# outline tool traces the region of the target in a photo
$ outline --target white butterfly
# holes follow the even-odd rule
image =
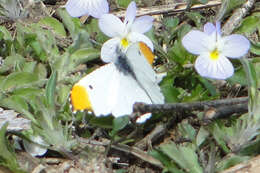
[[[157,78],[151,64],[153,62],[154,56],[150,50],[145,44],[140,42],[133,44],[127,49],[126,53],[119,52],[115,62],[109,63],[97,69],[84,77],[77,83],[73,87],[71,91],[71,100],[73,111],[84,110],[86,109],[92,111],[97,116],[112,114],[113,116],[117,117],[125,115],[130,115],[133,111],[133,106],[135,102],[143,102],[149,104],[160,104],[164,103],[164,97],[161,92],[157,82]],[[140,122],[143,122],[151,116],[146,115]]]

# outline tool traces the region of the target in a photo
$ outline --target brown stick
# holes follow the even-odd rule
[[[145,8],[138,8],[137,16],[150,15],[170,14],[173,14],[185,11],[187,7],[187,3],[180,3],[174,4],[174,3],[172,4],[156,6]],[[206,4],[201,4],[195,5],[191,7],[191,10],[194,10],[204,8],[209,8],[215,6],[217,6],[221,4],[221,1],[219,0],[212,0],[214,1],[210,1]],[[125,10],[121,10],[123,11],[116,12],[115,15],[119,17],[124,17],[125,15]]]
[[[162,104],[150,104],[136,103],[134,106],[134,112],[138,112],[142,114],[150,112],[153,113],[163,112],[164,113],[173,112],[186,111],[199,110],[203,110],[207,107],[217,107],[225,105],[243,104],[247,104],[248,100],[248,97],[241,97],[239,98],[223,99],[211,101],[196,102],[188,103],[182,103]]]

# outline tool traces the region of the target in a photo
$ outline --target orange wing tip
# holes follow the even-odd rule
[[[155,56],[151,50],[145,43],[141,42],[139,42],[139,47],[142,53],[145,57],[149,63],[150,64],[152,65],[154,61],[155,57]]]
[[[78,111],[84,112],[82,111],[86,110],[92,111],[92,108],[88,93],[85,87],[80,85],[74,85],[70,93],[70,100],[73,113],[75,113]]]

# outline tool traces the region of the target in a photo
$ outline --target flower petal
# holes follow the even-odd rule
[[[132,25],[132,23],[133,23],[136,16],[136,12],[137,10],[135,1],[132,1],[128,6],[126,12],[124,23],[126,25]]]
[[[221,29],[221,23],[218,21],[216,21],[216,31],[219,36],[222,34]]]
[[[65,6],[68,13],[73,17],[77,17],[85,15],[90,15],[96,18],[98,18],[102,16],[104,14],[108,13],[108,11],[109,9],[107,0],[68,0],[68,1]]]
[[[115,58],[116,60],[117,55],[116,50],[120,43],[120,39],[117,37],[115,38],[113,38],[107,41],[102,45],[101,52],[101,58],[103,61],[108,63],[109,62],[114,62]]]
[[[96,18],[100,18],[103,14],[107,14],[109,10],[109,6],[107,0],[87,0],[90,1],[91,4],[88,9],[89,13],[89,15],[90,15]]]
[[[66,9],[70,16],[75,17],[83,16],[84,15],[88,14],[88,1],[84,0],[68,0],[68,1],[65,6]]]
[[[222,49],[221,47],[220,50],[226,56],[232,58],[239,58],[245,55],[248,51],[250,47],[250,43],[247,38],[241,35],[235,34],[233,34],[222,38],[219,44],[220,46],[223,45]]]
[[[154,49],[153,44],[151,40],[146,36],[143,34],[142,34],[135,32],[131,32],[128,36],[128,37],[127,39],[132,43],[138,42],[142,42],[146,44],[151,50],[152,52]]]
[[[103,14],[99,20],[99,27],[102,32],[106,35],[110,37],[114,37],[122,35],[124,31],[124,25],[120,19],[114,15],[112,14]]]
[[[134,21],[133,25],[131,27],[131,31],[140,33],[144,33],[148,31],[152,28],[154,18],[150,16],[143,16],[136,18]]]
[[[234,72],[234,69],[232,64],[231,63],[225,56],[221,55],[220,56],[218,60],[211,60],[208,53],[204,53],[197,58],[195,64],[195,68],[199,74],[203,77],[205,77],[215,79],[226,79],[232,76]]]
[[[209,35],[211,35],[214,31],[215,33],[216,29],[215,25],[209,22],[205,24],[204,27],[204,33],[205,33]]]
[[[213,44],[213,47],[215,43],[214,43],[210,36],[203,32],[196,30],[192,30],[184,36],[182,40],[182,43],[185,48],[191,53],[197,55],[201,54],[201,53],[209,51],[209,45],[211,48]],[[212,41],[210,41],[211,39]]]

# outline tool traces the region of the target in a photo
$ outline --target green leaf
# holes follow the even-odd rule
[[[233,10],[241,5],[247,1],[245,0],[222,0],[222,3],[221,8],[218,13],[220,13],[217,15],[221,17],[218,17],[218,21],[219,20],[224,17],[224,16],[228,14]]]
[[[225,170],[242,162],[249,160],[251,158],[248,156],[240,156],[232,154],[230,156],[229,154],[226,158],[225,156],[224,159],[219,161],[220,162],[215,162],[217,163],[216,168],[216,170],[214,171],[219,172],[220,172]]]
[[[47,75],[47,70],[45,66],[46,65],[44,65],[41,63],[37,64],[37,65],[34,70],[35,74],[37,74],[39,79],[46,79]]]
[[[117,132],[123,129],[129,122],[129,116],[123,116],[121,117],[115,118],[113,121],[113,128],[111,134],[112,137],[115,136]]]
[[[36,66],[37,62],[33,61],[31,62],[26,62],[23,66],[23,67],[22,71],[26,72],[33,73],[34,70]]]
[[[171,160],[168,156],[161,151],[159,150],[155,150],[155,149],[151,151],[150,150],[149,155],[150,155],[162,162],[163,165],[165,166],[163,172],[167,172],[169,171],[173,173],[185,173],[180,169],[179,169],[177,165],[173,162]]]
[[[71,88],[70,86],[62,84],[63,85],[59,85],[59,87],[57,91],[58,95],[57,93],[58,97],[58,103],[62,105],[65,105],[68,99],[68,98]]]
[[[258,28],[260,24],[260,20],[259,16],[250,16],[246,18],[245,18],[242,23],[238,29],[238,31],[242,33],[247,33],[245,34],[249,35],[256,31]]]
[[[74,37],[73,42],[73,43],[69,48],[69,53],[73,54],[76,51],[82,48],[90,48],[92,47],[92,43],[90,41],[90,37],[89,33],[84,30],[80,30],[78,34]]]
[[[46,96],[48,105],[52,107],[53,109],[55,106],[55,93],[57,78],[57,72],[55,71],[53,71],[50,78],[47,83],[46,88]]]
[[[33,115],[28,111],[28,107],[27,104],[22,96],[16,95],[6,98],[2,99],[0,99],[0,104],[3,108],[4,107],[15,110],[15,111],[20,113],[27,117],[29,119],[34,123],[37,124],[37,123]]]
[[[208,90],[212,96],[217,96],[217,94],[216,87],[205,78],[203,78],[199,76],[198,78]]]
[[[169,31],[171,31],[176,27],[178,26],[179,22],[179,18],[175,17],[165,17],[167,18],[163,18],[163,22],[166,27]]]
[[[187,122],[184,121],[180,124],[178,124],[178,130],[180,134],[181,132],[181,134],[184,138],[188,138],[189,139],[193,142],[195,142],[196,134],[196,130]]]
[[[260,42],[256,43],[252,43],[251,41],[250,51],[254,54],[256,55],[260,55]]]
[[[36,96],[41,94],[41,90],[38,88],[29,87],[27,88],[20,88],[11,93],[14,95],[18,95],[23,96],[32,95]]]
[[[14,150],[13,150],[5,136],[8,123],[5,123],[0,130],[0,165],[1,165],[8,168],[12,171],[19,173],[23,172],[23,171],[19,169],[19,166],[17,162]]]
[[[209,132],[207,130],[206,131],[204,127],[200,127],[200,129],[196,137],[196,145],[199,147],[205,140],[206,142],[208,135],[209,137]]]
[[[67,12],[65,9],[59,8],[57,11],[58,14],[61,18],[63,23],[68,30],[73,39],[74,41],[74,39],[78,34],[80,26],[81,26],[80,21],[80,20],[76,18],[72,18]]]
[[[204,22],[205,18],[206,17],[202,16],[199,12],[189,12],[186,14],[194,23],[195,21],[195,23],[197,27],[201,27],[203,22]]]
[[[16,55],[7,56],[4,61],[4,62],[0,67],[0,73],[4,73],[10,70],[15,71],[21,71],[22,68],[25,63],[25,59],[20,55],[18,54],[14,54]]]
[[[116,0],[116,2],[118,6],[123,8],[127,8],[129,4],[132,0]]]
[[[100,50],[99,50],[92,48],[83,48],[76,50],[71,56],[72,61],[74,61],[75,65],[77,65],[82,64],[94,59],[98,58],[100,55]]]
[[[101,31],[99,28],[98,20],[94,19],[95,20],[91,20],[89,24],[87,25],[86,30],[91,37],[91,38],[95,40],[96,42],[93,43],[96,44],[101,47],[102,46],[101,43],[104,43],[107,39],[108,41],[108,36],[107,36],[102,32]]]
[[[249,60],[245,58],[241,58],[240,60],[243,66],[247,76],[248,80],[248,89],[249,97],[248,110],[249,116],[254,117],[255,121],[258,122],[259,122],[260,118],[260,105],[259,100],[260,102],[260,97],[258,89],[258,79],[256,73],[256,71],[253,65]]]
[[[170,60],[171,60],[181,65],[183,65],[187,63],[189,59],[190,55],[190,54],[187,53],[187,52],[182,45],[181,41],[177,40],[176,39],[172,48],[170,48],[169,53]]]
[[[16,72],[8,75],[3,82],[1,87],[3,91],[13,90],[13,89],[25,87],[31,85],[35,82],[38,81],[38,76],[35,74],[27,72]]]
[[[198,161],[198,157],[197,157],[196,153],[192,147],[186,146],[178,146],[174,143],[168,143],[170,144],[161,145],[160,148],[163,152],[165,154],[171,158],[176,163],[182,168],[188,172],[197,173],[202,173],[203,171],[203,170]]]
[[[3,37],[4,40],[13,40],[13,39],[10,33],[4,26],[0,26],[0,41]]]
[[[44,17],[46,18],[42,18],[39,22],[39,24],[45,25],[49,27],[51,27],[52,30],[55,30],[53,31],[61,36],[66,37],[66,32],[62,23],[61,23],[56,19],[52,17]]]
[[[94,117],[90,119],[90,124],[95,125],[102,128],[112,129],[113,127],[113,117],[111,116],[106,116],[102,117]]]
[[[174,77],[170,76],[172,75],[167,75],[169,76],[166,76],[160,84],[161,89],[163,94],[165,97],[166,102],[171,103],[175,103],[181,101],[178,98],[178,97],[180,94],[180,93],[173,85],[174,81]]]
[[[230,82],[232,84],[239,84],[243,86],[246,86],[248,84],[247,81],[247,77],[245,72],[243,68],[239,68],[239,69],[235,71],[234,75],[230,78],[229,77],[228,82]]]
[[[218,122],[213,123],[211,124],[209,130],[210,128],[210,133],[211,133],[218,144],[223,150],[225,153],[229,153],[230,151],[230,149],[228,148],[225,140],[227,135],[231,133],[230,132],[228,128],[224,128],[226,127],[222,124],[223,123],[218,121]]]

